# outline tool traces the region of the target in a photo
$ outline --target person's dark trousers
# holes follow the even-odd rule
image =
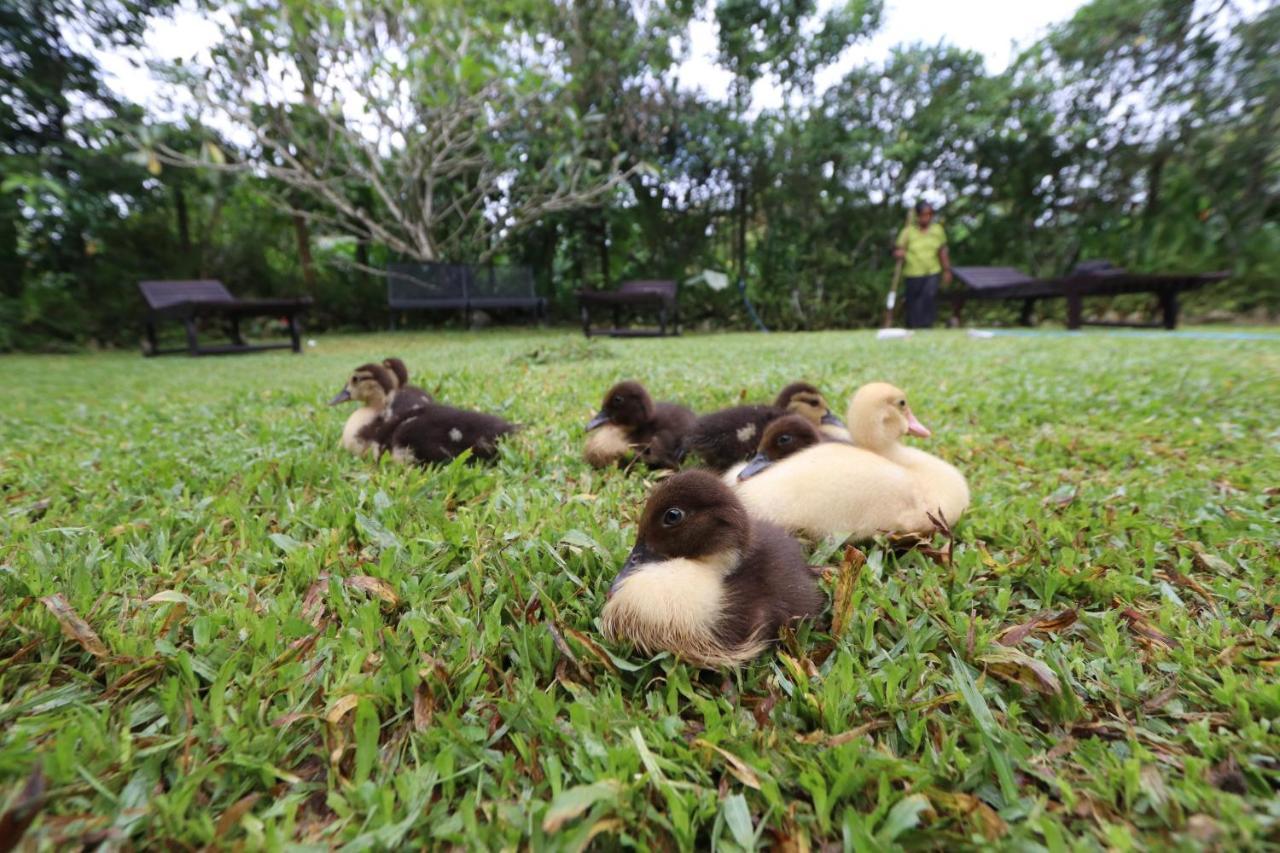
[[[921,277],[909,277],[905,279],[905,311],[907,328],[930,328],[936,320],[936,305],[940,276],[935,274]]]

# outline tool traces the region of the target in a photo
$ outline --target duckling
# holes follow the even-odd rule
[[[626,638],[648,654],[665,649],[699,666],[739,665],[761,654],[781,626],[793,620],[818,615],[826,601],[798,543],[777,526],[751,520],[732,490],[710,472],[694,470],[672,475],[655,489],[643,510],[636,544],[612,583],[602,615],[604,632],[612,640]]]
[[[849,442],[849,435],[843,423],[831,411],[824,397],[814,386],[804,382],[794,382],[780,392],[773,405],[749,405],[732,407],[699,417],[686,439],[686,451],[698,454],[711,469],[723,471],[750,458],[759,446],[761,435],[769,423],[790,413],[804,416],[831,438]]]
[[[467,411],[437,403],[422,403],[402,419],[389,421],[379,437],[382,445],[391,452],[393,459],[406,464],[414,463],[423,464],[449,462],[467,449],[471,449],[472,459],[491,460],[497,455],[497,444],[501,438],[518,430],[517,426],[497,416],[479,412]]]
[[[646,461],[654,467],[675,467],[679,461],[676,449],[681,446],[684,436],[695,420],[694,414],[686,407],[669,402],[655,403],[641,383],[628,380],[614,385],[606,395],[599,413],[588,422],[586,429],[589,433],[584,452],[585,459],[596,468],[622,462],[631,454],[642,450],[656,440],[662,451],[650,453]]]
[[[740,481],[748,479],[773,464],[806,448],[822,442],[825,438],[810,421],[800,415],[787,415],[768,423],[756,454],[749,462],[737,464],[724,473],[722,480],[733,487]]]
[[[928,439],[932,433],[914,415],[902,390],[884,381],[863,385],[856,393],[849,408],[849,421],[855,445],[869,450],[909,470],[919,483],[927,508],[936,515],[940,512],[948,524],[957,520],[970,504],[970,492],[965,478],[954,466],[927,452],[902,445],[900,440],[905,434]]]
[[[880,383],[860,389],[851,402],[847,415],[855,441],[869,442],[875,449],[830,442],[815,444],[738,482],[736,492],[753,517],[773,521],[788,529],[813,535],[842,534],[861,539],[888,532],[932,533],[934,526],[928,515],[942,512],[949,523],[954,521],[968,504],[968,492],[959,473],[934,457],[902,447],[897,441],[905,434],[927,435],[927,431],[914,417],[898,389]],[[948,475],[937,466],[946,466],[954,474]]]
[[[396,386],[390,397],[391,414],[395,417],[404,417],[422,404],[434,402],[431,395],[419,387],[409,384],[409,373],[404,361],[396,357],[387,357],[382,363],[392,374],[396,382]]]
[[[355,368],[343,389],[329,402],[330,407],[351,400],[360,401],[361,407],[351,414],[344,425],[340,445],[353,454],[360,455],[372,451],[376,454],[379,450],[378,435],[385,425],[388,399],[396,387],[396,381],[390,370],[379,364],[368,363]]]

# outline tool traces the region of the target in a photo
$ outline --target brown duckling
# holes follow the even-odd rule
[[[818,614],[826,603],[815,573],[807,564],[800,545],[781,529],[769,523],[753,521],[731,489],[710,472],[694,470],[675,474],[657,486],[647,502],[641,518],[636,545],[612,583],[602,615],[604,631],[610,639],[626,638],[648,654],[665,649],[699,666],[739,665],[759,655],[786,622]]]
[[[684,436],[696,418],[687,407],[667,402],[654,403],[650,395],[640,383],[628,380],[617,384],[606,394],[599,413],[586,424],[588,435],[584,455],[587,461],[595,467],[604,467],[625,461],[628,456],[643,449],[656,439],[662,449],[662,453],[651,453],[647,462],[654,467],[673,467],[680,462],[673,449],[681,447]]]
[[[424,404],[433,402],[431,395],[421,388],[409,383],[409,373],[405,362],[397,357],[387,357],[382,363],[391,373],[396,382],[396,386],[389,400],[392,417],[404,417],[415,409]]]
[[[349,377],[343,389],[329,402],[330,406],[353,400],[361,403],[361,407],[351,414],[344,425],[340,445],[345,449],[357,455],[379,451],[378,436],[386,424],[388,401],[396,386],[396,381],[391,371],[379,364],[367,363],[356,368]]]
[[[422,403],[404,418],[388,421],[379,438],[384,449],[389,450],[395,460],[405,463],[427,464],[448,462],[470,449],[472,459],[489,461],[497,455],[499,441],[505,436],[518,430],[517,426],[495,415],[463,410],[437,403]]]
[[[808,419],[799,415],[787,415],[768,423],[756,454],[747,462],[733,466],[721,478],[731,486],[748,479],[773,464],[806,448],[824,441],[824,437]]]
[[[849,435],[842,421],[832,413],[823,395],[812,384],[795,381],[782,390],[772,405],[747,405],[728,408],[700,417],[685,439],[685,450],[698,455],[711,469],[723,471],[752,457],[760,443],[762,434],[769,423],[788,414],[802,415],[831,439],[849,441]]]

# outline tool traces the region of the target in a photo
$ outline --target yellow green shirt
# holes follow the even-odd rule
[[[905,257],[903,271],[904,277],[922,277],[940,273],[942,268],[938,255],[939,250],[947,244],[945,232],[940,223],[934,221],[924,231],[914,224],[904,227],[897,238],[896,245],[905,249]]]

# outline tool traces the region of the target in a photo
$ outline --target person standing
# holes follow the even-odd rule
[[[928,328],[935,323],[940,276],[943,284],[950,285],[952,278],[945,232],[941,224],[934,221],[933,206],[922,200],[915,204],[915,221],[902,229],[895,243],[894,257],[903,261],[903,275],[905,279],[906,328]]]

